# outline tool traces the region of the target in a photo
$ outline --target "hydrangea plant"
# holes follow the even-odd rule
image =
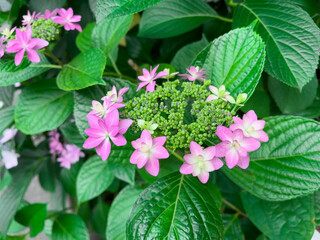
[[[320,50],[320,6],[317,1],[248,0],[244,1],[163,0],[115,1],[94,0],[64,1],[13,0],[0,3],[0,175],[0,240],[40,238],[71,240],[105,239],[112,240],[137,239],[233,239],[310,240],[320,224],[320,108],[318,84],[318,66]]]

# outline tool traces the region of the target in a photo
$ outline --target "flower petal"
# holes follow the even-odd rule
[[[26,50],[27,52],[28,57],[31,62],[40,62],[40,58],[38,54],[35,50],[27,48],[29,49]]]
[[[217,129],[216,134],[222,141],[226,141],[226,140],[230,141],[232,138],[232,131],[228,128],[224,126],[218,126]]]
[[[110,153],[111,149],[111,144],[109,138],[108,138],[104,140],[101,144],[96,147],[96,151],[98,155],[100,155],[103,161],[107,160],[108,157]]]
[[[196,142],[192,141],[190,144],[190,149],[191,153],[195,155],[199,155],[202,154],[203,151],[202,147],[198,144]]]
[[[203,150],[202,154],[204,158],[204,160],[209,160],[213,159],[213,158],[215,155],[216,151],[215,146],[210,146],[212,147],[207,147],[207,148]]]
[[[98,138],[89,137],[88,140],[87,138],[83,145],[83,148],[88,149],[90,149],[96,147],[100,144],[106,139],[102,137]]]
[[[206,184],[209,178],[209,173],[207,172],[202,171],[198,176],[199,179],[201,183],[205,184],[205,182]]]
[[[150,173],[153,176],[157,176],[159,172],[159,160],[155,158],[152,158],[154,159],[150,159],[146,164],[145,167],[146,171]]]
[[[239,160],[239,156],[236,150],[232,149],[227,152],[225,157],[228,168],[232,168],[237,164]]]
[[[119,133],[122,134],[126,133],[128,129],[131,125],[134,122],[130,119],[122,119],[124,120],[120,120],[119,123]]]
[[[21,62],[24,56],[25,50],[26,49],[23,49],[19,51],[15,56],[15,65],[18,66]]]
[[[187,163],[183,163],[179,170],[181,174],[191,174],[193,171],[193,165]]]
[[[116,146],[123,146],[127,144],[127,141],[123,135],[119,134],[114,137],[111,137],[111,139]]]
[[[243,169],[244,169],[248,168],[250,160],[249,156],[245,156],[247,157],[240,157],[238,162],[237,165],[238,166]]]
[[[211,160],[211,162],[214,168],[214,170],[218,170],[219,169],[223,166],[223,162],[218,158],[213,158],[215,159]]]

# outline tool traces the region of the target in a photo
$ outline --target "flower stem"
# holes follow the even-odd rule
[[[223,197],[222,199],[223,203],[227,205],[229,207],[235,211],[239,214],[247,218],[248,216],[243,212],[231,203],[225,199]]]
[[[227,4],[231,7],[237,7],[238,5],[238,3],[234,3],[233,0],[228,0]]]
[[[48,56],[52,58],[56,63],[63,67],[63,63],[51,52],[53,51],[51,51],[47,48],[46,48],[44,53]]]
[[[232,23],[233,21],[233,19],[228,18],[220,16],[216,16],[213,18],[219,19],[219,20]]]
[[[183,162],[185,162],[185,161],[182,156],[179,155],[179,154],[172,150],[167,147],[168,151],[172,154],[179,160]]]
[[[40,64],[36,65],[30,65],[30,67],[34,67],[45,68],[49,68],[62,69],[62,66],[58,65],[50,64]]]
[[[112,65],[116,72],[120,77],[123,76],[119,69],[118,68],[115,61],[114,60],[110,54],[108,56],[112,64]]]

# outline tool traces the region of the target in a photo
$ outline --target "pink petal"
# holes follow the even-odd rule
[[[102,137],[98,138],[89,137],[84,143],[83,146],[83,148],[88,149],[90,149],[96,147],[100,144],[102,143],[102,142],[105,138]]]
[[[179,170],[181,174],[191,174],[193,171],[194,166],[187,163],[183,163]]]
[[[224,142],[222,142],[215,146],[216,148],[216,154],[215,152],[216,157],[224,157],[229,149],[230,147],[230,143],[226,141]]]
[[[228,128],[224,126],[218,126],[217,128],[216,135],[223,141],[228,140],[229,142],[231,138],[232,140],[232,131]]]
[[[165,141],[166,143],[166,137],[164,136],[159,136],[161,137],[157,137],[153,139],[153,144],[156,145],[162,145],[160,146],[164,145]]]
[[[202,154],[203,151],[202,147],[198,144],[196,142],[192,141],[190,144],[190,149],[191,153],[195,155],[199,155]]]
[[[43,39],[40,39],[36,38],[31,40],[37,40],[37,42],[35,46],[34,45],[33,49],[40,49],[49,45],[49,42]]]
[[[87,115],[88,121],[88,122],[91,128],[94,128],[98,129],[100,128],[98,122],[99,119],[102,119],[94,114],[91,113],[94,111],[92,111]]]
[[[262,130],[263,129],[265,125],[265,121],[263,120],[258,120],[254,122],[253,121],[252,126],[257,130]]]
[[[74,24],[75,29],[79,31],[80,32],[82,32],[82,27],[78,24]]]
[[[257,116],[253,110],[251,110],[245,114],[244,113],[243,120],[244,121],[248,121],[252,123],[258,120],[257,117]]]
[[[186,163],[191,164],[193,164],[197,162],[198,161],[195,157],[195,155],[191,154],[185,154],[187,155],[183,155],[185,156],[183,157],[186,162]]]
[[[140,152],[136,150],[136,151],[133,152],[130,158],[130,163],[135,164],[137,164],[140,157]]]
[[[73,16],[73,9],[72,8],[68,8],[67,13],[67,17],[70,18]]]
[[[24,56],[25,50],[26,49],[23,49],[19,51],[15,56],[15,65],[18,66],[21,62]]]
[[[146,164],[145,167],[146,171],[150,173],[153,176],[157,176],[159,172],[159,160],[155,158],[152,158],[154,159],[150,159]]]
[[[126,133],[128,129],[131,125],[134,122],[130,119],[122,119],[124,120],[120,120],[119,123],[119,133],[122,134]]]
[[[248,168],[250,160],[249,156],[245,156],[247,157],[240,157],[238,162],[237,164],[240,168],[244,169]]]
[[[119,127],[115,125],[111,125],[113,126],[107,126],[108,128],[108,133],[110,137],[117,137],[115,136],[119,135]]]
[[[269,138],[267,134],[263,131],[259,131],[259,140],[262,142],[268,142],[269,140]]]
[[[140,139],[135,140],[137,141],[133,141],[131,142],[132,146],[136,149],[139,149],[141,147],[141,143]]]
[[[153,143],[153,141],[151,135],[148,130],[144,129],[146,130],[143,130],[140,138],[142,142],[146,143],[147,145],[151,147]]]
[[[169,75],[169,73],[165,71],[163,71],[159,72],[156,76],[155,79],[163,77]]]
[[[25,43],[29,42],[31,38],[32,34],[32,31],[30,27],[28,27],[26,31],[23,33],[22,34],[25,40]]]
[[[238,124],[242,124],[243,122],[243,120],[241,118],[237,117],[233,117],[233,119],[234,123]]]
[[[97,138],[106,136],[106,132],[105,131],[101,131],[101,129],[89,128],[84,131],[86,134],[87,135],[90,137],[92,137]]]
[[[71,17],[70,20],[72,22],[77,22],[81,21],[81,16],[79,15],[75,15]]]
[[[152,82],[148,84],[146,88],[146,92],[153,92],[155,89],[156,82],[154,81],[152,81]]]
[[[111,144],[109,138],[108,138],[104,140],[101,144],[96,147],[96,151],[98,155],[100,155],[103,161],[107,160],[108,157],[110,153],[111,149]]]
[[[205,160],[209,160],[213,159],[213,158],[215,155],[216,151],[215,146],[210,146],[212,147],[209,147],[203,150],[202,155],[203,155]]]
[[[116,109],[112,111],[108,113],[109,114],[105,117],[104,121],[105,120],[106,125],[110,126],[114,126],[114,125],[118,126],[119,124],[119,111]]]
[[[209,178],[209,173],[207,172],[201,172],[198,176],[199,180],[204,184],[207,183],[207,182]]]
[[[138,84],[138,87],[136,91],[138,91],[142,88],[148,84],[148,82],[142,82]]]
[[[66,21],[64,18],[57,16],[53,18],[52,18],[55,23],[63,25],[67,22]]]
[[[23,36],[23,32],[19,29],[16,29],[16,38],[19,42],[23,42],[24,38]]]
[[[215,159],[211,160],[211,162],[214,168],[214,170],[218,170],[219,169],[223,166],[223,162],[218,158],[213,158]]]
[[[228,168],[232,168],[237,164],[239,160],[239,156],[237,152],[238,151],[236,151],[232,149],[233,150],[231,150],[227,152],[225,157]]]
[[[153,153],[153,157],[157,158],[158,159],[165,159],[169,157],[169,154],[166,148],[165,148],[162,146],[158,145],[154,147]]]
[[[149,159],[147,155],[140,152],[139,151],[138,160],[137,167],[140,169],[145,166],[145,165]]]
[[[211,100],[216,100],[219,98],[213,95],[209,95],[206,100],[208,102],[213,101]]]
[[[111,139],[116,146],[122,146],[126,145],[127,141],[123,135],[119,134],[115,137],[112,137]]]
[[[40,58],[38,54],[35,50],[27,48],[29,49],[26,50],[27,52],[28,57],[31,62],[40,62]]]
[[[252,138],[244,138],[240,143],[239,141],[240,146],[244,148],[246,151],[251,152],[256,150],[261,146],[260,142],[256,139]]]
[[[6,52],[11,53],[17,52],[21,50],[22,48],[23,50],[23,48],[20,43],[16,40],[11,40],[7,45],[7,47]]]
[[[152,67],[150,67],[150,74],[153,78],[154,77],[157,70],[159,66],[159,63],[152,71]]]

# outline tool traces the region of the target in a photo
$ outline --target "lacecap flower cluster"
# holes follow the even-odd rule
[[[92,101],[92,110],[87,116],[90,127],[84,131],[89,137],[82,146],[87,149],[96,148],[97,154],[101,156],[102,160],[107,160],[111,150],[111,141],[117,146],[125,146],[128,142],[123,135],[130,128],[137,134],[141,134],[139,138],[131,142],[135,150],[130,158],[130,162],[140,168],[144,167],[152,176],[157,176],[160,169],[160,159],[169,158],[170,152],[184,161],[180,169],[181,174],[191,174],[196,177],[204,184],[208,181],[210,172],[217,170],[225,164],[220,158],[225,158],[226,165],[230,168],[237,166],[244,169],[248,167],[250,159],[248,153],[257,150],[263,142],[268,142],[268,136],[263,130],[265,124],[264,120],[258,120],[253,110],[243,115],[242,119],[236,116],[237,107],[242,106],[247,98],[247,94],[240,94],[235,98],[226,90],[225,86],[212,86],[210,80],[206,80],[206,72],[198,67],[192,66],[188,69],[186,74],[180,74],[181,79],[175,79],[178,73],[170,73],[168,69],[157,72],[159,65],[152,69],[143,69],[143,75],[138,77],[140,81],[137,91],[146,87],[145,93],[124,103],[123,96],[129,89],[124,87],[118,91],[115,86],[101,99],[103,103],[96,101]],[[166,79],[161,86],[156,85],[156,80],[160,78]],[[221,142],[217,144],[212,144],[217,140]],[[120,119],[121,115],[126,119]]]

